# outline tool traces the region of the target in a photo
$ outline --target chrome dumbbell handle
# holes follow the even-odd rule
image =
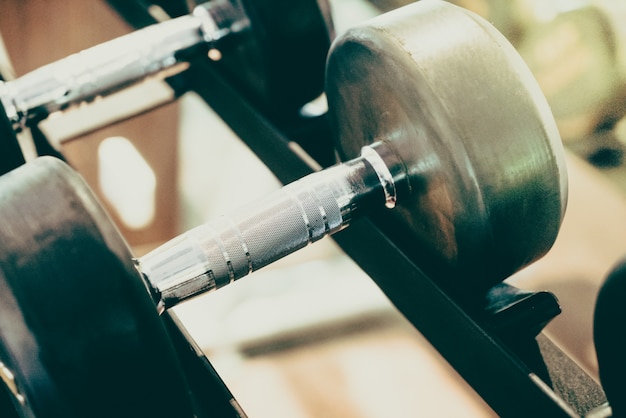
[[[386,202],[391,207],[395,201],[395,183],[398,176],[394,177],[379,153],[371,147],[366,147],[361,157],[305,177],[280,189],[259,202],[231,215],[192,229],[137,260],[138,267],[148,281],[160,312],[196,295],[220,288],[326,236],[346,228],[367,202],[378,199],[380,205]]]
[[[31,119],[40,119],[51,113],[68,107],[115,91],[151,76],[163,76],[172,75],[184,68],[178,56],[180,52],[207,42],[215,42],[231,33],[245,30],[249,23],[239,2],[221,0],[197,6],[192,14],[156,24],[82,51],[42,67],[14,80],[0,83],[0,100],[16,132],[24,128]]]

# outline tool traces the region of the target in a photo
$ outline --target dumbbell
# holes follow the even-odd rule
[[[610,417],[626,417],[626,402],[624,396],[626,392],[623,382],[626,371],[626,360],[624,356],[626,345],[626,338],[622,326],[626,317],[626,306],[623,301],[626,296],[626,259],[623,259],[613,267],[599,291],[594,311],[594,339],[599,369],[599,376],[604,390],[606,394],[612,411]]]
[[[518,44],[518,50],[536,76],[551,106],[563,140],[589,157],[600,144],[584,143],[598,134],[598,139],[612,129],[626,112],[625,98],[625,58],[623,21],[626,11],[621,1],[581,1],[575,5],[556,2],[541,5],[542,14],[537,13],[535,24],[529,26]],[[619,144],[613,144],[613,150]]]
[[[380,16],[341,35],[332,45],[327,64],[326,87],[331,121],[344,162],[305,177],[239,211],[189,231],[145,255],[135,259],[81,178],[60,160],[41,158],[0,177],[0,324],[0,360],[11,373],[8,385],[18,409],[27,409],[33,416],[126,416],[120,406],[129,401],[141,416],[191,416],[189,404],[184,402],[184,384],[159,323],[158,314],[200,293],[215,290],[307,245],[349,227],[350,223],[365,215],[392,216],[416,244],[421,242],[441,263],[441,274],[461,284],[461,276],[477,287],[488,288],[546,253],[556,237],[565,209],[567,182],[560,138],[546,102],[528,69],[509,43],[488,22],[463,9],[438,0],[424,0]]]
[[[228,69],[229,77],[244,85],[249,98],[264,108],[270,108],[279,113],[294,113],[302,106],[322,93],[325,60],[331,38],[334,34],[327,1],[307,0],[288,1],[272,0],[215,0],[196,6],[190,14],[156,24],[88,49],[37,69],[14,80],[0,83],[0,102],[8,119],[16,132],[56,111],[117,91],[149,77],[173,75],[183,70],[192,49],[199,48],[213,52],[209,55],[224,62],[217,64]]]

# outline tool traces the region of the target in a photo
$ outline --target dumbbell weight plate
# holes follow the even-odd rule
[[[329,58],[326,89],[331,123],[343,160],[358,156],[363,145],[382,140],[390,143],[406,167],[412,194],[390,213],[400,223],[405,244],[413,251],[423,250],[432,276],[464,278],[474,286],[491,286],[545,253],[553,243],[560,226],[566,203],[566,172],[559,135],[547,104],[531,74],[508,42],[485,21],[451,4],[437,1],[422,1],[381,16],[363,27],[353,29],[333,46]]]
[[[17,138],[3,106],[0,102],[0,175],[15,168],[24,163],[24,158],[18,143]],[[3,47],[2,39],[0,35],[0,60],[2,60],[3,56],[1,52]],[[0,83],[6,78],[0,72]],[[2,68],[2,62],[0,62],[0,68]]]
[[[626,319],[626,305],[624,301],[626,294],[626,259],[622,259],[610,272],[598,293],[594,314],[593,332],[601,382],[610,404],[613,417],[622,417],[626,415],[626,404],[624,378],[626,371],[626,360],[624,356],[626,348],[626,334],[623,330],[623,324]]]
[[[168,16],[172,17],[176,17],[181,16],[189,12],[187,8],[188,5],[186,0],[152,0],[151,3],[158,6],[163,9]]]
[[[21,417],[193,417],[185,381],[179,369],[173,349],[149,295],[132,262],[132,257],[125,244],[78,175],[57,159],[44,157],[0,177],[0,307],[0,360],[10,373],[3,375],[6,387],[9,374],[14,375],[13,395]],[[16,400],[24,397],[23,405]]]
[[[264,106],[264,110],[281,119],[294,117],[294,109],[299,109],[305,104],[322,94],[324,86],[324,71],[327,54],[334,32],[328,0],[225,0],[232,3],[241,3],[250,21],[250,33],[229,44],[229,48],[217,64],[224,69],[224,75],[245,88],[254,101]],[[203,1],[194,1],[193,4],[201,4]]]
[[[7,117],[1,102],[0,104],[0,175],[13,169],[24,163],[24,158],[19,146],[18,140],[10,122]]]

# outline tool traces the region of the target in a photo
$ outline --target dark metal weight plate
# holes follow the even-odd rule
[[[596,348],[600,379],[612,409],[613,418],[626,416],[626,387],[624,383],[626,370],[626,360],[624,356],[626,349],[626,334],[623,329],[623,325],[626,318],[626,305],[623,300],[626,296],[626,259],[622,259],[610,272],[600,289],[594,311],[594,343]]]
[[[486,289],[543,255],[554,243],[565,209],[567,181],[559,134],[545,99],[530,72],[510,44],[488,23],[462,9],[442,1],[422,1],[384,15],[364,26],[350,30],[332,46],[327,71],[327,92],[330,118],[342,157],[347,160],[358,155],[362,146],[377,141],[388,141],[403,162],[409,175],[410,198],[397,197],[401,204],[390,213],[399,223],[404,246],[414,253],[421,252],[433,277],[463,277],[471,280],[455,284]]]
[[[235,3],[240,3],[250,21],[250,32],[229,43],[229,47],[217,65],[224,69],[225,76],[247,90],[247,95],[275,118],[282,119],[293,118],[302,106],[323,93],[326,57],[334,32],[330,11],[330,6],[327,0],[226,0]],[[196,0],[195,4],[204,3]]]
[[[167,334],[142,281],[135,269],[127,246],[79,176],[63,163],[51,157],[43,157],[0,177],[0,349],[1,375],[21,417],[193,417],[186,385]]]
[[[0,102],[0,175],[9,171],[17,167],[25,162],[16,136],[13,130],[12,125],[7,116],[3,106]]]

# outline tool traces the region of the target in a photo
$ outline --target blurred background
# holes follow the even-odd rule
[[[175,309],[250,418],[437,416],[483,417],[496,415],[401,315],[378,288],[329,238],[217,292],[199,297]],[[510,0],[458,0],[458,4],[485,16],[514,44],[533,71],[549,101],[567,150],[570,187],[568,210],[557,244],[545,258],[508,279],[521,288],[554,291],[564,312],[549,324],[545,332],[597,380],[597,368],[592,338],[592,315],[597,290],[607,273],[626,252],[626,176],[623,169],[626,136],[626,4],[619,0]],[[106,117],[108,104],[76,109],[44,122],[42,128],[50,139],[62,142],[62,152],[92,186],[138,256],[183,231],[247,203],[281,186],[276,178],[200,98],[189,92],[173,103],[128,120],[83,132],[81,126]],[[105,1],[57,0],[0,0],[0,73],[18,76],[54,60],[131,31]],[[331,4],[337,34],[357,23],[409,2],[398,0],[332,0]]]

